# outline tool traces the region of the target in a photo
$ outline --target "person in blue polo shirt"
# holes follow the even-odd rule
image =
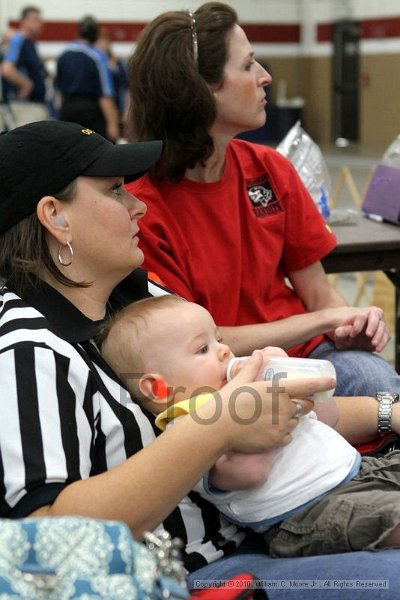
[[[119,137],[118,112],[114,98],[114,88],[110,71],[108,67],[108,58],[106,53],[95,46],[100,33],[100,29],[96,20],[89,16],[82,19],[79,24],[78,31],[79,39],[70,44],[58,59],[57,66],[56,86],[61,95],[60,120],[78,123],[95,131],[113,141]]]
[[[20,27],[10,38],[2,64],[3,90],[4,101],[8,103],[13,115],[16,126],[36,121],[48,119],[48,108],[46,104],[46,71],[38,54],[35,42],[41,33],[43,25],[40,10],[33,6],[26,6],[21,12]]]

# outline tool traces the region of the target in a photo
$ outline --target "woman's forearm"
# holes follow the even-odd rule
[[[239,356],[248,355],[255,349],[267,346],[276,346],[286,349],[309,340],[316,336],[330,331],[339,325],[345,319],[341,312],[336,309],[326,309],[318,311],[296,315],[273,322],[239,326],[219,327],[224,340],[231,348],[234,353]]]
[[[285,382],[286,392],[272,392],[263,380],[252,383],[262,364],[262,352],[257,352],[249,359],[235,378],[208,402],[180,420],[145,448],[119,465],[102,474],[72,483],[62,491],[51,506],[44,507],[31,514],[36,516],[45,514],[56,516],[77,514],[96,518],[120,520],[126,522],[136,537],[140,538],[144,531],[154,529],[177,505],[221,455],[229,451],[252,453],[266,452],[290,442],[291,432],[298,423],[296,416],[297,406],[290,398],[307,398],[316,392],[331,389],[335,382],[329,377]],[[312,409],[312,402],[302,399],[303,414]]]
[[[158,437],[155,441],[133,456],[119,465],[102,474],[72,483],[61,492],[52,505],[33,513],[36,516],[45,514],[56,516],[75,514],[95,518],[117,520],[127,523],[136,537],[140,540],[144,531],[152,530],[169,515],[187,493],[191,490],[206,471],[211,468],[224,449],[224,438],[221,432],[205,436],[203,431],[209,427],[197,423],[189,418],[185,418],[185,424],[178,423]]]
[[[377,429],[378,421],[378,403],[374,397],[335,397],[339,410],[339,419],[335,429],[351,443],[355,444],[362,443],[375,439],[378,435]],[[399,425],[399,433],[400,431],[400,423]]]
[[[89,517],[125,521],[139,540],[145,531],[152,530],[169,515],[187,493],[191,490],[206,471],[210,469],[221,455],[233,446],[228,441],[226,420],[216,419],[206,425],[200,423],[189,415],[163,433],[151,444],[121,464],[102,474],[70,484],[60,493],[53,505],[38,510],[32,514],[58,516],[75,514]],[[340,414],[336,430],[352,443],[362,443],[377,436],[377,403],[374,398],[358,397],[354,398],[337,398]],[[273,434],[266,422],[262,427],[265,439]],[[280,445],[271,438],[271,448]],[[248,430],[250,437],[254,431],[250,426]],[[400,432],[400,409],[398,413]],[[204,413],[206,420],[211,416]]]
[[[378,409],[379,405],[375,397],[336,397],[340,415],[338,423],[335,429],[345,437],[350,443],[365,443],[378,437]],[[392,431],[400,436],[400,402],[392,404],[392,414],[391,423]]]

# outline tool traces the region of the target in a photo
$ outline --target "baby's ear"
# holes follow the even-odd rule
[[[154,402],[163,402],[167,399],[169,394],[169,390],[167,382],[158,374],[149,373],[142,376],[139,381],[139,389],[142,395],[146,397]]]

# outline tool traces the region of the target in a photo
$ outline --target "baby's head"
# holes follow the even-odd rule
[[[111,321],[105,331],[102,346],[102,352],[105,359],[125,384],[134,397],[146,402],[146,408],[157,414],[166,408],[167,401],[171,403],[203,392],[219,390],[226,382],[226,369],[232,354],[228,346],[222,343],[218,330],[210,314],[200,306],[173,295],[165,295],[160,297],[148,298],[129,305],[119,312]]]

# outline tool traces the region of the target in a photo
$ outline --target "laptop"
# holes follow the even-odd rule
[[[384,220],[400,225],[400,168],[380,164],[376,167],[372,177],[362,205],[362,210],[367,213],[381,216]]]

